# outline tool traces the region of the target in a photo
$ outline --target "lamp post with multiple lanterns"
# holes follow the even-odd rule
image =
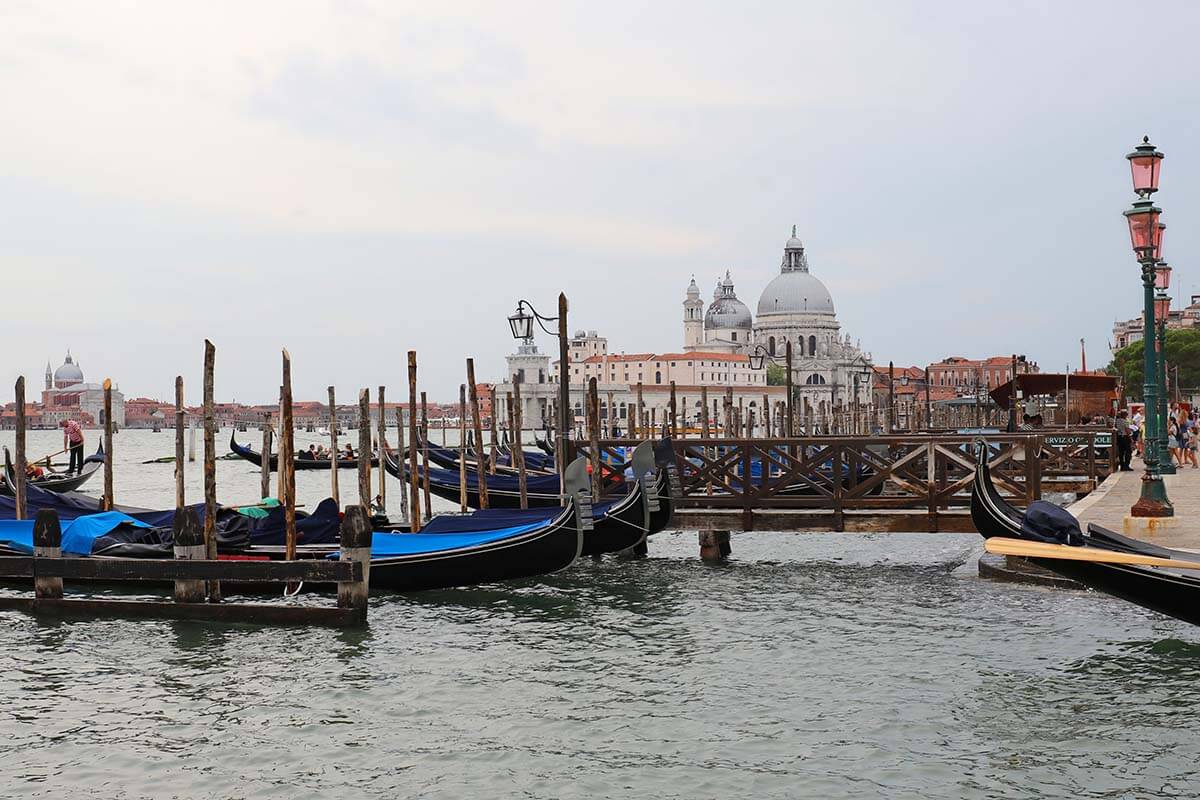
[[[1171,267],[1159,260],[1155,269],[1155,306],[1157,346],[1156,351],[1156,381],[1159,389],[1158,400],[1159,435],[1158,444],[1160,474],[1175,474],[1176,468],[1172,460],[1168,443],[1169,437],[1169,403],[1165,347],[1167,324],[1169,318],[1171,299],[1165,292],[1169,288]]]
[[[518,302],[516,313],[508,318],[513,337],[518,340],[531,342],[533,338],[533,323],[536,321],[543,331],[551,335],[557,335],[559,342],[559,410],[557,423],[556,459],[560,477],[565,474],[567,451],[566,443],[570,435],[572,425],[568,424],[568,416],[570,412],[568,344],[567,327],[567,298],[561,292],[558,299],[558,317],[550,317],[539,314],[529,302],[523,299]],[[547,322],[558,322],[557,331],[553,331],[546,327]],[[565,485],[561,488],[565,493]]]
[[[1130,163],[1134,189],[1139,198],[1124,214],[1128,222],[1132,247],[1141,265],[1144,302],[1144,346],[1143,350],[1145,426],[1146,445],[1144,458],[1145,470],[1142,480],[1141,495],[1130,511],[1132,517],[1173,517],[1173,509],[1162,480],[1159,462],[1160,457],[1159,446],[1160,431],[1165,429],[1165,419],[1159,419],[1158,359],[1156,351],[1159,341],[1155,330],[1156,308],[1155,296],[1156,266],[1160,258],[1164,226],[1159,221],[1161,211],[1148,197],[1158,190],[1159,177],[1163,155],[1145,138],[1127,157]]]
[[[788,438],[793,437],[793,403],[792,348],[790,340],[786,340],[785,347],[784,365],[786,372],[786,394],[784,435]],[[778,358],[760,344],[757,344],[748,356],[750,368],[756,371],[763,369],[768,358],[774,365],[779,363]]]

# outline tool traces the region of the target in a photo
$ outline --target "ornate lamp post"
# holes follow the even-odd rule
[[[911,429],[911,401],[906,400],[904,411],[904,417],[905,427]],[[910,379],[906,368],[906,370],[901,376],[899,381],[902,387],[907,387],[909,383]]]
[[[1134,189],[1140,199],[1125,213],[1131,236],[1131,245],[1141,265],[1144,300],[1144,351],[1143,355],[1144,381],[1143,387],[1146,430],[1145,472],[1142,479],[1141,496],[1131,508],[1130,515],[1136,517],[1173,517],[1173,507],[1168,498],[1159,467],[1158,439],[1162,420],[1158,419],[1158,393],[1154,296],[1155,268],[1161,247],[1162,231],[1158,224],[1161,211],[1148,197],[1158,190],[1158,180],[1163,156],[1146,138],[1126,157],[1130,162]]]
[[[568,346],[567,325],[567,298],[561,292],[558,299],[558,317],[549,317],[539,314],[527,300],[519,300],[515,314],[508,318],[512,334],[515,339],[531,342],[533,337],[533,326],[534,320],[545,333],[558,336],[560,361],[559,378],[559,411],[557,425],[556,459],[561,479],[567,465],[567,452],[566,443],[569,438],[572,425],[567,424],[570,411]],[[558,321],[557,331],[553,331],[546,327],[545,323]],[[561,489],[565,491],[565,484]]]
[[[888,399],[887,422],[887,434],[890,435],[894,432],[895,410],[894,395],[894,363],[889,360],[888,371]]]
[[[1159,388],[1158,417],[1160,421],[1158,445],[1160,474],[1175,474],[1176,467],[1171,458],[1168,446],[1169,399],[1167,389],[1165,343],[1171,302],[1165,291],[1169,287],[1171,267],[1159,260],[1155,268],[1155,280],[1156,352],[1156,380]],[[1166,226],[1159,223],[1160,236],[1156,249],[1156,254],[1161,253],[1161,230]]]
[[[924,373],[925,406],[926,418],[926,428],[932,429],[931,403],[930,392],[930,382],[928,368],[925,368]]]
[[[790,438],[793,434],[792,395],[793,391],[792,368],[792,349],[790,339],[785,344],[785,355],[783,361],[786,372],[786,392],[784,436]],[[763,369],[768,360],[774,364],[779,364],[780,360],[760,344],[756,344],[748,356],[750,369],[757,371]]]

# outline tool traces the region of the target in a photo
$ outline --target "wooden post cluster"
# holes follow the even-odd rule
[[[599,441],[599,413],[597,387],[597,380],[594,376],[588,380],[587,405],[587,416],[589,443],[589,453],[592,476],[592,492],[593,498],[599,499],[602,491],[602,480]]]
[[[271,420],[270,412],[263,412],[260,476],[260,497],[264,499],[271,496],[270,484],[271,462],[273,443]]]
[[[395,412],[397,431],[397,463],[403,467],[407,460],[405,425],[402,405],[398,403]],[[402,477],[399,481],[400,489],[401,516],[403,521],[408,521],[410,512],[409,495],[409,488],[410,482]]]

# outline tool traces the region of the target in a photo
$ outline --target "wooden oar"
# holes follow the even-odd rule
[[[68,452],[69,448],[65,448],[58,451],[47,455],[36,460],[27,463],[35,464],[39,464],[43,462],[49,462],[50,459],[58,455]]]
[[[1200,570],[1200,562],[1158,557],[1104,550],[1091,547],[1081,547],[1028,541],[1004,537],[993,537],[985,540],[985,549],[990,553],[1015,556],[1087,561],[1106,563],[1166,567],[1179,569]]]

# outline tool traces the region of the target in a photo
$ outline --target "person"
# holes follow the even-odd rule
[[[309,450],[301,450],[297,455],[297,459],[307,461],[313,460],[313,453]]]
[[[1179,440],[1180,432],[1178,424],[1174,417],[1169,416],[1168,431],[1168,460],[1173,459],[1178,463],[1180,456],[1180,445]]]
[[[342,458],[349,460],[355,460],[355,454],[352,445],[349,443],[347,443],[343,452],[342,453]]]
[[[1122,471],[1133,471],[1130,463],[1132,455],[1132,441],[1127,411],[1121,410],[1117,415],[1114,426],[1117,448],[1119,468]]]
[[[317,460],[321,457],[318,451],[317,445],[311,443],[308,451],[310,460]]]
[[[43,478],[45,476],[45,472],[43,468],[34,463],[30,463],[26,465],[26,477],[30,480],[35,480]]]
[[[1028,414],[1026,413],[1022,415],[1022,421],[1018,429],[1020,431],[1031,431],[1034,427],[1032,420],[1033,418]]]
[[[1130,420],[1131,438],[1136,453],[1139,458],[1143,456],[1141,431],[1142,427],[1142,413],[1139,411],[1134,413]]]
[[[63,430],[63,450],[69,449],[70,455],[68,469],[66,475],[82,473],[84,458],[84,437],[80,423],[72,418],[60,421],[60,426]]]
[[[328,460],[328,455],[323,445],[316,445],[315,457],[319,460]]]

